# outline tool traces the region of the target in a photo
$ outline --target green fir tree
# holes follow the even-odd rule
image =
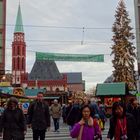
[[[112,28],[113,33],[113,37],[112,39],[114,43],[113,43],[112,47],[112,51],[111,55],[115,56],[114,57],[112,61],[114,69],[115,69],[113,72],[114,82],[124,82],[128,84],[129,90],[135,90],[136,88],[136,79],[134,67],[135,58],[136,58],[135,48],[132,41],[134,40],[134,35],[132,32],[132,28],[130,25],[131,20],[129,18],[128,12],[126,11],[126,7],[124,1],[122,0],[120,0],[116,11],[115,17],[115,21]]]

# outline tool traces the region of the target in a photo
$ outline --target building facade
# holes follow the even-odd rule
[[[31,71],[31,73],[27,73],[26,70],[26,46],[24,34],[22,18],[21,9],[19,4],[15,27],[13,40],[12,45],[12,86],[15,87],[22,87],[32,89],[36,88],[45,89],[48,91],[53,91],[55,92],[56,90],[63,91],[67,91],[67,80],[65,76],[60,74],[58,69],[54,61],[46,61],[48,60],[42,61],[44,60],[40,61],[36,60]]]
[[[16,87],[20,87],[22,83],[21,78],[22,76],[22,80],[25,76],[26,74],[26,43],[25,43],[23,27],[21,11],[20,6],[19,4],[18,10],[16,22],[14,33],[14,36],[12,44],[12,77],[13,75],[12,81],[12,85]]]
[[[6,28],[6,0],[0,0],[0,79],[5,73],[5,38],[6,34],[5,36]]]
[[[68,73],[63,73],[66,75],[67,79],[67,85],[68,91],[73,93],[76,92],[84,92],[85,90],[85,81],[82,80],[82,73],[80,72],[66,72]]]

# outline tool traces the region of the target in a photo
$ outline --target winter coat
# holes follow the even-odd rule
[[[99,132],[99,126],[98,125],[94,126],[89,126],[85,124],[83,128],[82,137],[81,135],[81,140],[94,140],[94,136],[96,136]],[[78,138],[80,131],[81,125],[78,123],[76,123],[70,133],[71,137],[74,138]]]
[[[28,109],[28,114],[27,112],[28,116],[28,124],[32,124],[32,129],[36,129],[41,130],[47,129],[47,127],[50,127],[50,117],[49,108],[47,104],[43,102],[33,101],[35,102],[31,103]]]
[[[127,111],[132,114],[134,117],[135,118],[138,131],[137,132],[137,139],[135,140],[140,140],[140,106],[136,107],[138,108],[133,108],[130,110]]]
[[[62,114],[61,109],[61,105],[59,104],[52,104],[51,108],[50,109],[50,113],[52,116],[52,118],[60,118],[61,116],[61,112]]]
[[[91,115],[93,119],[95,114],[99,114],[99,110],[98,106],[96,102],[91,102],[89,106],[90,106],[92,111],[91,114]]]
[[[135,140],[137,131],[136,122],[133,116],[134,115],[132,115],[128,113],[126,113],[126,117],[127,131],[127,135],[128,139],[126,140]],[[108,138],[113,139],[113,138],[115,134],[115,130],[116,122],[113,116],[110,120],[110,126],[109,131],[107,137]]]
[[[0,123],[0,132],[3,132],[3,136],[4,140],[8,139],[8,137],[12,136],[17,138],[18,139],[22,140],[23,138],[24,140],[24,131],[26,131],[26,124],[25,117],[22,110],[18,108],[14,109],[16,110],[7,109],[9,108],[5,109],[2,115],[2,117]]]
[[[72,126],[76,123],[80,121],[81,117],[80,109],[80,105],[76,104],[73,104],[73,105],[66,108],[66,120],[67,124]]]
[[[99,108],[99,116],[101,120],[105,120],[106,119],[105,108],[103,105],[100,105]]]

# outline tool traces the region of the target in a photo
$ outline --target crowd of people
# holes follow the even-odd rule
[[[24,140],[27,130],[27,128],[31,128],[33,133],[33,140],[45,140],[46,131],[50,131],[51,123],[51,116],[54,123],[54,133],[58,133],[60,130],[60,118],[63,117],[63,123],[67,124],[69,127],[70,136],[79,140],[102,140],[102,132],[105,128],[105,122],[107,121],[106,114],[106,108],[104,104],[100,101],[96,102],[94,98],[89,99],[88,97],[80,98],[76,98],[73,100],[69,101],[67,105],[63,104],[62,106],[55,98],[52,105],[49,106],[43,99],[43,93],[39,92],[36,99],[30,103],[27,114],[27,118],[26,119],[23,110],[19,108],[18,101],[15,97],[11,97],[8,101],[6,106],[0,116],[0,137],[3,137],[3,140]],[[109,129],[106,140],[112,140],[114,137],[114,140],[140,140],[140,107],[136,98],[131,98],[128,104],[120,101],[114,102],[112,108],[112,112],[110,120]]]

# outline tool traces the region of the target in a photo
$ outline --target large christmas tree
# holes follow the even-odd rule
[[[135,90],[136,88],[136,79],[134,67],[134,63],[136,56],[135,52],[135,48],[133,44],[134,35],[132,32],[132,28],[130,25],[131,19],[130,21],[128,13],[126,10],[125,4],[123,0],[120,0],[116,11],[115,17],[115,21],[112,28],[113,33],[113,37],[112,39],[114,43],[113,42],[112,51],[111,55],[112,54],[114,55],[114,59],[112,60],[113,66],[115,70],[113,72],[114,82],[123,82],[127,83],[130,90]]]

